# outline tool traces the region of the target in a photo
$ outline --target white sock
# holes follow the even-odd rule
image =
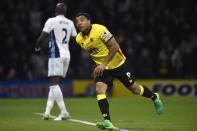
[[[58,106],[59,106],[61,113],[62,114],[69,114],[67,111],[66,107],[65,106],[62,92],[59,86],[60,85],[54,85],[53,88],[53,92],[55,100],[56,101]]]
[[[45,113],[46,114],[50,115],[48,114],[50,114],[52,108],[53,108],[55,98],[54,100],[54,97],[52,87],[50,85],[49,89],[49,92],[47,102]]]

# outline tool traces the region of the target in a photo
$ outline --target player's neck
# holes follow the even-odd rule
[[[89,34],[92,28],[92,24],[86,31],[82,32],[82,35],[85,36]]]
[[[65,14],[61,13],[56,12],[55,15],[56,16],[65,16],[63,15]]]

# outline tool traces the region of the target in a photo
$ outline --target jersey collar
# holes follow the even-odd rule
[[[64,17],[64,15],[63,14],[60,14],[56,15],[56,17]]]

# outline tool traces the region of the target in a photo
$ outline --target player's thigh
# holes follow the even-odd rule
[[[105,90],[105,92],[107,87],[112,87],[113,83],[113,78],[110,72],[106,70],[105,69],[102,75],[103,76],[99,76],[95,78],[96,88],[97,93],[101,92]]]
[[[64,71],[63,73],[64,67],[64,66],[62,58],[49,58],[48,63],[48,77],[56,76],[60,76],[64,77]]]
[[[121,67],[120,67],[114,70],[116,71],[113,71],[113,76],[117,78],[119,80],[124,84],[124,86],[128,88],[132,86],[135,81],[134,73],[133,72],[131,68],[128,63],[123,64]]]

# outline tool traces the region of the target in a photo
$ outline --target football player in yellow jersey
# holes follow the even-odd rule
[[[91,16],[87,13],[81,12],[76,15],[75,19],[75,23],[77,28],[80,32],[76,35],[76,41],[91,57],[96,64],[94,71],[97,98],[99,107],[104,118],[104,122],[97,122],[97,126],[102,129],[108,129],[110,130],[114,128],[110,118],[109,108],[109,104],[107,99],[106,94],[107,87],[111,87],[114,77],[118,79],[132,92],[137,95],[140,95],[152,99],[157,113],[161,114],[163,110],[163,104],[158,94],[151,91],[145,86],[139,84],[135,82],[133,73],[132,73],[127,61],[120,48],[119,45],[113,36],[108,30],[105,26],[97,24],[91,24]]]

